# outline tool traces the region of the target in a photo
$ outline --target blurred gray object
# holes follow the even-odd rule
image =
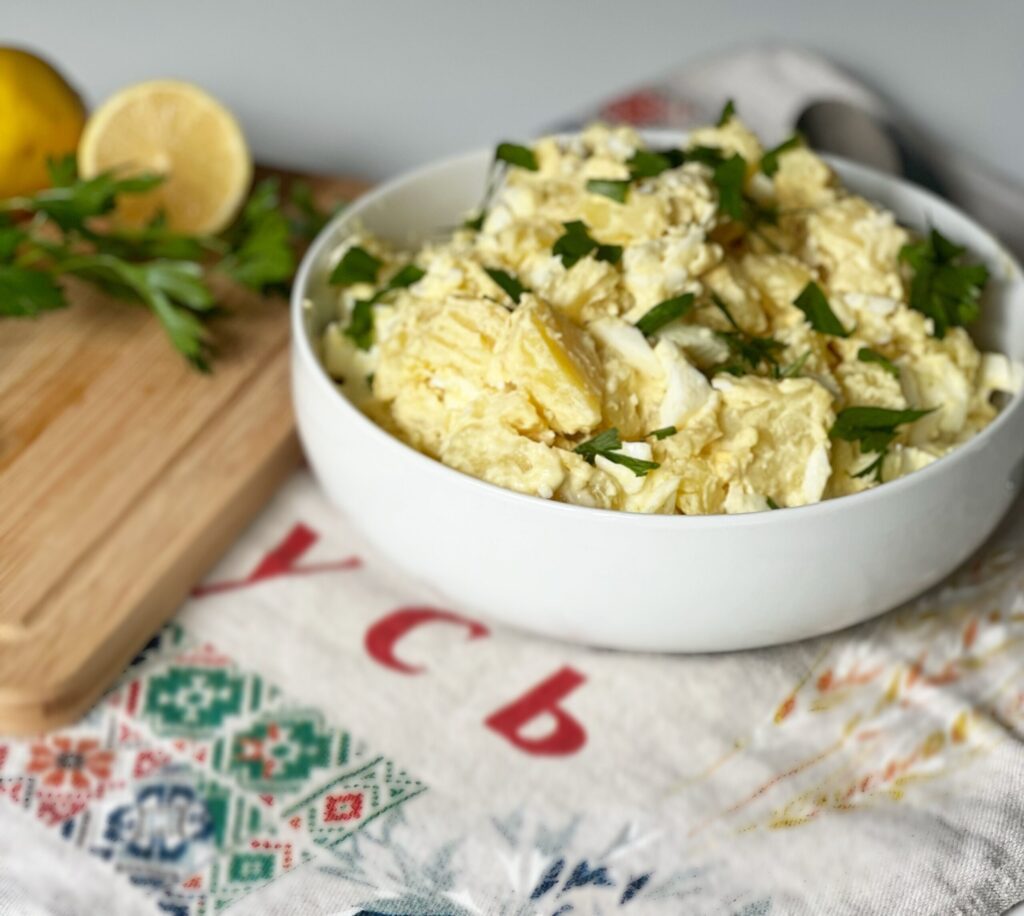
[[[900,128],[853,104],[839,100],[811,102],[798,117],[796,125],[813,148],[858,161],[884,171],[900,175],[949,199],[989,228],[1018,256],[1024,255],[1024,190],[1007,179],[997,177],[976,163],[970,163],[939,146],[931,145],[921,136]]]

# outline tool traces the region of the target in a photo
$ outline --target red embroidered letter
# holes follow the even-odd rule
[[[406,633],[423,624],[437,621],[455,624],[465,628],[469,631],[468,640],[489,636],[489,631],[484,625],[451,612],[425,607],[410,607],[396,610],[370,627],[365,636],[365,647],[370,656],[384,666],[406,674],[418,674],[424,671],[424,667],[408,665],[394,655],[395,645]]]
[[[484,721],[486,725],[503,736],[519,749],[532,755],[567,755],[577,752],[586,742],[586,732],[577,720],[563,710],[558,704],[566,696],[585,681],[585,677],[571,667],[564,667],[517,700],[495,713]],[[532,721],[545,713],[555,719],[554,728],[539,738],[523,736],[524,728]]]
[[[352,569],[360,566],[360,558],[353,556],[337,561],[304,565],[299,565],[297,561],[317,542],[319,536],[302,522],[294,526],[284,540],[266,555],[249,576],[241,580],[233,580],[202,585],[193,590],[193,595],[197,597],[213,593],[236,589],[279,576],[314,573],[335,570]]]

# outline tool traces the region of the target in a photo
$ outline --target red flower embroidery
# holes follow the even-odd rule
[[[32,756],[27,768],[28,773],[42,773],[41,782],[48,787],[61,788],[67,779],[73,789],[85,790],[100,782],[109,779],[114,755],[112,751],[101,749],[98,741],[94,739],[73,740],[59,735],[47,743],[36,744],[31,749]]]
[[[642,90],[616,99],[605,105],[601,112],[601,117],[606,120],[637,125],[647,125],[665,121],[669,107],[663,95],[653,90]]]

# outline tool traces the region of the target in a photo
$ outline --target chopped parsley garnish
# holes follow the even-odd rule
[[[648,436],[653,436],[659,441],[677,434],[678,430],[675,426],[670,425],[653,431],[648,434]]]
[[[373,306],[380,302],[387,294],[395,290],[409,287],[425,276],[426,271],[411,262],[404,266],[394,274],[388,282],[369,299],[356,301],[353,306],[350,322],[343,333],[353,341],[360,350],[368,350],[372,346],[374,338],[374,325]]]
[[[693,308],[694,294],[686,293],[681,295],[667,299],[655,305],[650,309],[636,322],[635,326],[646,336],[652,336],[665,325],[681,317]]]
[[[622,258],[622,246],[601,244],[590,236],[585,223],[576,220],[564,223],[565,233],[557,239],[553,246],[552,251],[555,256],[560,257],[567,270],[587,255],[593,253],[597,260],[615,264]]]
[[[538,164],[533,151],[527,147],[509,142],[498,143],[495,153],[495,159],[531,171],[538,171]]]
[[[334,285],[347,286],[359,283],[375,283],[382,264],[380,260],[358,246],[353,246],[345,254],[330,275],[329,282]]]
[[[767,504],[770,510],[778,510],[781,508],[769,495],[766,499]]]
[[[730,97],[725,103],[717,121],[717,126],[722,127],[726,126],[731,121],[735,114],[736,110],[734,102]]]
[[[831,308],[826,296],[818,284],[811,280],[793,302],[806,316],[813,329],[824,334],[840,337],[847,337],[850,332],[845,329]]]
[[[802,139],[799,134],[795,134],[775,147],[765,152],[762,156],[760,163],[760,169],[763,174],[769,177],[773,177],[777,172],[779,168],[779,158],[783,153],[799,147],[802,143]]]
[[[956,245],[933,228],[927,238],[915,244],[904,245],[898,257],[913,269],[909,300],[910,306],[931,318],[933,322],[934,336],[940,339],[944,337],[949,327],[966,325],[976,320],[980,313],[980,297],[988,278],[988,270],[984,265],[963,263],[966,247]]]
[[[369,350],[373,343],[374,335],[374,321],[373,302],[369,300],[357,300],[354,305],[349,324],[344,331],[344,335],[350,338],[360,350]]]
[[[630,184],[630,180],[596,179],[591,179],[586,182],[586,191],[602,195],[620,203],[626,203]]]
[[[414,264],[411,263],[404,266],[392,276],[381,293],[402,288],[407,288],[417,282],[425,276],[426,271]]]
[[[781,379],[797,377],[802,371],[812,352],[811,350],[807,350],[800,356],[791,363],[777,370],[776,377]]]
[[[618,451],[623,446],[618,429],[613,427],[598,434],[591,439],[586,441],[575,447],[574,451],[584,457],[589,463],[593,464],[597,456],[603,457],[607,460],[625,467],[632,471],[636,476],[643,477],[650,471],[660,467],[660,463],[631,457]]]
[[[746,172],[746,163],[743,157],[738,154],[732,156],[718,163],[714,168],[712,180],[718,191],[719,199],[719,210],[736,221],[744,221],[746,214],[746,209],[744,205],[743,188]]]
[[[509,142],[502,142],[497,145],[488,176],[483,198],[475,216],[466,219],[462,224],[462,228],[474,231],[480,231],[486,218],[493,197],[505,170],[498,167],[499,163],[520,167],[530,171],[539,171],[535,155],[531,149],[525,146]]]
[[[655,177],[674,166],[669,157],[661,153],[644,150],[637,150],[627,163],[633,180],[644,178]]]
[[[724,315],[734,330],[730,332],[715,331],[716,336],[726,344],[730,352],[730,358],[712,368],[712,374],[723,372],[736,376],[755,374],[764,364],[773,375],[777,375],[779,371],[777,354],[786,348],[784,344],[770,337],[759,337],[747,334],[737,323],[725,303],[718,295],[713,293],[712,298],[714,303]]]
[[[877,453],[878,457],[853,477],[862,477],[874,473],[876,481],[882,482],[882,467],[890,446],[896,437],[898,426],[914,422],[937,409],[912,409],[900,410],[868,406],[847,407],[839,412],[830,431],[830,436],[847,441],[859,443],[862,452]]]
[[[688,148],[685,153],[685,157],[689,161],[697,162],[713,168],[723,162],[726,158],[720,149],[715,147],[701,145]]]
[[[512,299],[514,303],[519,304],[522,294],[529,291],[518,279],[506,271],[496,268],[483,268],[488,276]]]
[[[898,379],[900,376],[900,370],[893,362],[877,351],[868,347],[862,347],[858,350],[857,359],[862,362],[878,364],[889,374]]]

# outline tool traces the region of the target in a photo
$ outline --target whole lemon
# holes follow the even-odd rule
[[[47,158],[59,157],[75,151],[85,121],[85,108],[79,96],[57,70],[36,55],[16,48],[0,47],[0,198],[30,193],[48,185]]]

